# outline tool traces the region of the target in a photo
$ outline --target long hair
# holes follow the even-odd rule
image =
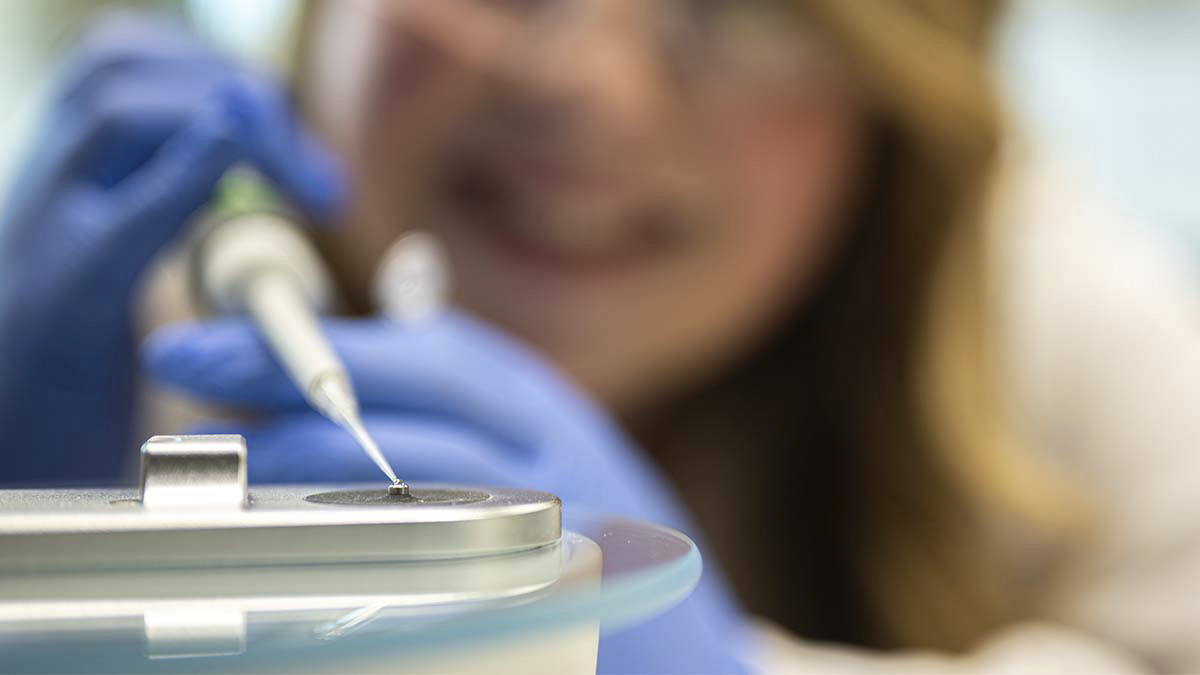
[[[1002,121],[986,62],[996,3],[986,0],[895,0],[866,3],[807,0],[808,10],[844,48],[893,135],[888,183],[880,186],[868,251],[846,283],[847,302],[830,310],[835,344],[848,334],[862,335],[856,313],[883,311],[878,332],[833,367],[831,387],[848,384],[861,391],[855,410],[846,417],[863,448],[873,449],[870,461],[862,462],[859,493],[870,515],[859,557],[875,606],[892,636],[905,645],[962,648],[985,630],[1032,610],[1037,600],[1023,594],[988,545],[985,515],[1020,523],[1048,534],[1064,531],[1079,520],[1074,495],[1055,470],[1018,441],[1003,414],[997,374],[986,205],[994,179]],[[894,289],[892,298],[878,297],[882,289]]]
[[[1045,585],[1025,568],[1016,575],[993,543],[1000,534],[1042,544],[1076,530],[1085,515],[1077,495],[1056,469],[1017,438],[1003,412],[994,340],[987,199],[995,177],[1003,120],[986,64],[989,34],[997,3],[986,0],[796,0],[816,27],[837,48],[867,92],[874,122],[874,148],[848,241],[817,290],[768,344],[705,386],[665,406],[635,428],[642,441],[665,462],[668,475],[695,474],[698,448],[740,455],[738,461],[721,465],[748,484],[734,498],[753,511],[770,551],[759,551],[740,576],[772,575],[776,582],[746,604],[806,636],[886,647],[916,647],[961,650],[1000,625],[1034,613]],[[703,526],[723,520],[730,507],[680,486]],[[717,552],[736,559],[746,539],[722,548],[722,537],[712,537]]]

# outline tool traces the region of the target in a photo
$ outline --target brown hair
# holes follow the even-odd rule
[[[1060,534],[1080,519],[1058,474],[1013,439],[1000,407],[992,341],[985,199],[993,177],[1002,122],[985,63],[990,28],[997,3],[986,0],[803,0],[804,10],[844,56],[871,98],[876,118],[875,153],[851,239],[815,297],[808,299],[775,341],[708,386],[658,411],[638,432],[675,477],[695,471],[696,445],[722,445],[717,452],[755,449],[722,469],[750,486],[737,496],[766,533],[755,546],[735,524],[720,534],[724,509],[680,485],[703,526],[715,529],[713,543],[749,607],[807,636],[891,647],[965,648],[985,632],[1035,610],[1037,586],[1008,573],[988,540],[992,525],[1018,526],[1033,536]],[[775,577],[761,593],[746,587],[745,576]],[[735,560],[745,546],[758,551],[740,574]]]

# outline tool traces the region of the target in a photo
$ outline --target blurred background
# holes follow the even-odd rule
[[[1194,632],[1200,624],[1200,605],[1193,609],[1175,599],[1200,595],[1200,503],[1195,498],[1200,472],[1194,451],[1200,432],[1200,419],[1193,408],[1200,375],[1200,175],[1195,166],[1200,154],[1200,79],[1196,73],[1200,55],[1200,3],[1181,0],[1017,0],[1008,3],[990,54],[1014,132],[1005,136],[1003,151],[1032,189],[1031,206],[1009,213],[1011,249],[1000,267],[1010,318],[1007,330],[1013,372],[1002,374],[1014,383],[1020,425],[1029,429],[1036,446],[1053,450],[1073,480],[1084,486],[1104,514],[1113,513],[1111,538],[1090,549],[1081,545],[1072,580],[1095,595],[1042,615],[1085,630],[1164,667],[1200,665],[1200,649],[1195,647]],[[74,0],[11,1],[0,5],[0,123],[0,203],[23,163],[41,150],[33,145],[39,123],[45,118],[47,99],[63,57],[95,17],[118,7],[154,8],[183,17],[202,35],[262,67],[282,69],[301,8],[300,0],[146,0],[119,2],[86,2]],[[749,412],[738,422],[765,438],[782,430],[770,445],[791,461],[795,411],[779,406],[761,406],[759,399],[714,380],[711,399],[702,396],[666,401],[693,417],[674,417],[670,404],[653,412],[662,419],[633,430],[643,445],[654,446],[660,429],[684,430],[660,444],[669,450],[655,456],[665,466],[673,466],[693,487],[691,507],[711,539],[729,576],[746,584],[738,589],[749,608],[808,637],[843,639],[858,627],[850,620],[846,629],[835,616],[829,633],[809,629],[805,612],[772,614],[779,587],[759,582],[766,568],[793,585],[795,551],[778,551],[778,541],[806,541],[778,534],[767,526],[743,539],[746,529],[740,515],[711,498],[706,470],[739,487],[753,486],[752,479],[784,480],[792,471],[773,471],[767,463],[721,462],[735,453],[707,452],[710,462],[701,466],[693,446],[706,450],[747,446],[736,423],[721,427],[742,412]],[[738,364],[746,373],[746,390],[774,403],[794,395],[801,405],[809,405],[806,376],[827,371],[797,367],[798,378],[779,377],[775,354],[764,347],[761,360]],[[787,483],[787,507],[792,509],[791,492],[801,493],[818,505],[811,522],[798,520],[797,531],[813,525],[812,540],[838,553],[845,543],[825,529],[825,512],[836,512],[818,491],[810,494]],[[503,318],[512,307],[559,307],[530,298],[526,290],[552,286],[538,278],[526,285],[522,276],[513,293],[494,296],[506,302],[497,313]],[[936,67],[922,70],[912,79],[922,85],[938,75],[954,76],[952,67],[939,72],[940,59],[925,59],[919,43],[906,43],[903,51],[894,52]],[[450,181],[448,185],[465,191],[445,192],[464,202],[480,202],[489,212],[487,172],[481,182]],[[864,413],[874,408],[863,404],[845,426],[854,432],[878,424],[879,437],[892,438],[899,424],[885,424]],[[477,282],[483,308],[492,300],[488,266],[465,264],[455,267]],[[708,303],[717,293],[710,288],[688,286],[669,309]],[[831,356],[856,365],[872,352],[852,339],[835,342],[850,347]],[[979,464],[973,477],[985,485],[992,476],[1001,484],[1011,477],[1004,465]],[[753,33],[750,40],[730,41],[732,56],[759,56],[762,33]],[[845,389],[873,402],[870,378],[829,377],[829,381],[850,382]],[[793,602],[784,609],[812,606],[814,617],[825,611],[824,583],[812,583],[814,602]],[[751,71],[762,66],[763,80],[771,85],[773,61],[731,60],[732,65]],[[889,478],[922,475],[905,473],[911,463],[905,458],[872,474]],[[903,343],[878,330],[862,330],[859,322],[852,329],[890,346]],[[764,567],[764,562],[745,551],[770,551],[783,562],[776,568]],[[950,395],[954,413],[974,413],[971,399]],[[489,222],[497,230],[523,243],[527,230]],[[781,173],[765,162],[763,172],[753,174],[755,188]],[[930,623],[928,616],[905,605],[905,617],[914,625]],[[640,385],[644,362],[629,360],[630,381]],[[489,108],[478,108],[467,121],[502,119]],[[654,313],[652,323],[680,325],[677,314]],[[526,126],[532,139],[546,134],[541,117]],[[912,189],[921,197],[937,203],[937,193],[924,184]],[[679,174],[678,166],[687,166],[691,156],[684,153],[679,164],[663,164],[663,173]],[[593,343],[582,339],[580,363],[591,363]],[[739,217],[724,218],[732,232],[750,231]],[[151,431],[184,426],[165,423],[155,410]],[[721,315],[721,329],[738,324],[742,314]],[[922,588],[889,581],[890,587],[912,590],[914,596],[928,596]],[[566,251],[571,254],[571,238],[547,237],[548,250],[567,240]],[[819,463],[825,455],[818,455],[809,475],[821,477],[828,467]],[[932,529],[927,519],[903,523],[921,532]],[[828,567],[839,580],[844,564],[835,555]],[[794,153],[804,155],[825,170],[831,164],[815,153]],[[1014,535],[1015,558],[1032,549]],[[934,565],[917,571],[944,585]],[[1012,566],[1025,571],[1043,562],[1020,559]],[[531,319],[530,335],[547,326],[560,327],[553,320],[543,324]],[[778,417],[778,430],[765,423],[759,430],[757,417]],[[712,2],[713,7],[741,9],[756,5],[731,3]],[[779,344],[800,351],[810,352],[807,341]],[[649,349],[645,364],[670,360]],[[585,209],[564,208],[569,225]],[[1037,492],[1040,486],[1022,484],[1021,499]],[[887,369],[867,366],[847,373],[881,373]],[[545,235],[557,221],[547,216],[538,235]],[[647,340],[654,348],[666,344],[674,334],[666,330],[662,341]],[[29,279],[42,276],[45,268],[30,264]],[[775,390],[777,380],[786,380],[798,390]],[[816,126],[812,137],[823,141],[832,135]],[[701,146],[720,134],[708,134],[687,146]],[[726,470],[742,468],[749,465],[743,481]],[[728,248],[711,253],[721,265],[727,257]],[[915,639],[897,644],[920,646],[939,643]],[[442,24],[447,33],[459,33],[460,23]],[[693,419],[709,421],[694,432],[687,422]],[[838,444],[829,444],[829,457],[841,458]],[[1036,587],[1026,574],[1014,586]],[[949,282],[943,288],[975,288],[970,284]],[[873,316],[880,301],[868,307],[854,307]],[[546,191],[537,188],[514,192],[542,196]],[[872,551],[871,559],[890,560],[867,547],[854,552]],[[906,395],[927,392],[919,386],[903,389]],[[394,147],[410,149],[410,139],[403,137]],[[937,5],[952,15],[956,5],[943,2]],[[379,146],[371,145],[364,155],[380,156]],[[620,308],[637,304],[618,294]],[[871,289],[888,286],[870,275]],[[326,45],[340,51],[344,40],[339,38]],[[922,211],[913,220],[925,224],[931,219]],[[524,314],[514,313],[513,325],[523,325]],[[670,229],[651,232],[669,241]],[[461,258],[471,264],[489,258],[482,256]],[[746,493],[760,496],[770,491],[746,488]],[[887,500],[871,501],[881,514]],[[764,13],[766,28],[773,28],[772,14]],[[653,139],[670,136],[655,126]],[[863,270],[874,271],[888,266],[864,264]],[[420,201],[405,195],[396,205]],[[613,362],[625,365],[625,354],[620,352]],[[911,494],[926,495],[927,482]],[[786,250],[786,246],[762,246],[762,250]],[[753,522],[776,524],[773,518],[759,518]],[[870,231],[875,234],[901,231],[883,228]],[[932,117],[931,127],[950,118]],[[778,137],[772,134],[763,145],[774,145]],[[637,164],[622,156],[622,168]],[[1182,274],[1172,275],[1176,268],[1164,262],[1178,263]],[[798,49],[799,62],[812,55]],[[955,150],[962,147],[958,137],[951,137]],[[989,437],[984,447],[1001,447]],[[763,499],[763,509],[780,505]],[[811,447],[823,447],[819,433]],[[877,357],[888,366],[899,360]],[[349,254],[372,248],[364,243]],[[981,436],[996,430],[984,424]],[[44,221],[35,218],[28,221],[38,228]],[[1101,227],[1115,226],[1121,237]],[[561,307],[573,308],[581,303],[563,302]],[[460,247],[466,257],[472,252],[471,246]],[[706,262],[703,282],[711,281]],[[396,222],[422,221],[396,216]],[[688,8],[710,6],[699,0]],[[897,248],[882,246],[888,257]],[[703,198],[688,207],[708,205]],[[709,406],[721,415],[706,416]],[[946,639],[957,648],[967,643]],[[897,168],[897,176],[915,175]],[[734,282],[739,271],[725,273]],[[7,288],[22,289],[21,283],[10,283]],[[611,355],[603,349],[595,350],[603,358]],[[697,42],[703,52],[711,42]],[[644,89],[657,95],[663,87]],[[467,169],[465,179],[479,178]],[[303,144],[283,143],[288,150]],[[590,89],[596,79],[582,80]],[[710,251],[704,246],[696,247],[706,256]],[[876,36],[902,33],[877,31]],[[18,381],[0,376],[0,383]],[[778,93],[764,85],[766,95]],[[469,49],[456,56],[477,54]],[[493,67],[493,59],[478,59]],[[726,402],[747,404],[741,409]],[[697,238],[701,242],[728,240]],[[820,404],[811,407],[824,415]],[[891,537],[893,543],[909,537]],[[878,211],[893,215],[885,206]],[[648,7],[629,3],[642,11]],[[785,185],[780,192],[795,190]],[[706,302],[691,302],[701,296]]]
[[[1011,109],[1037,160],[1070,167],[1071,172],[1110,198],[1110,206],[1123,210],[1121,220],[1138,223],[1200,263],[1200,173],[1194,168],[1200,153],[1200,79],[1195,76],[1200,57],[1200,4],[1186,0],[1104,1],[1082,0],[1019,0],[1011,2],[996,45],[995,63],[1007,91]],[[0,185],[6,188],[40,110],[50,75],[75,36],[93,17],[117,6],[155,7],[183,15],[212,39],[269,63],[279,54],[298,3],[291,0],[159,0],[110,2],[71,0],[46,0],[38,3],[5,2],[0,27],[0,154]]]

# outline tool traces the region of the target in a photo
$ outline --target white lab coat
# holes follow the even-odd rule
[[[753,627],[753,665],[763,673],[860,673],[939,672],[1003,673],[1200,672],[1200,268],[1169,246],[1169,242],[1113,212],[1102,195],[1090,194],[1060,170],[1025,170],[1007,193],[998,217],[998,287],[1001,291],[1000,322],[1011,406],[1037,447],[1045,448],[1090,499],[1097,515],[1096,531],[1069,552],[1063,577],[1069,581],[1040,622],[1016,626],[986,639],[966,656],[954,657],[924,652],[880,653],[805,642],[766,622]]]

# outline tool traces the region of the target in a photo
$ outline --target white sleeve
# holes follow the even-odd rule
[[[1200,670],[1200,524],[1200,270],[1170,249],[1164,235],[1110,225],[1112,217],[1086,211],[1099,200],[1063,197],[1072,193],[1043,183],[1042,192],[1054,194],[1014,229],[1006,268],[1008,364],[1015,409],[1036,442],[1054,456],[1090,498],[1096,515],[1095,532],[1075,546],[1065,573],[1070,585],[1055,601],[1049,620],[1074,627],[1136,656],[1150,666],[1172,672]]]

